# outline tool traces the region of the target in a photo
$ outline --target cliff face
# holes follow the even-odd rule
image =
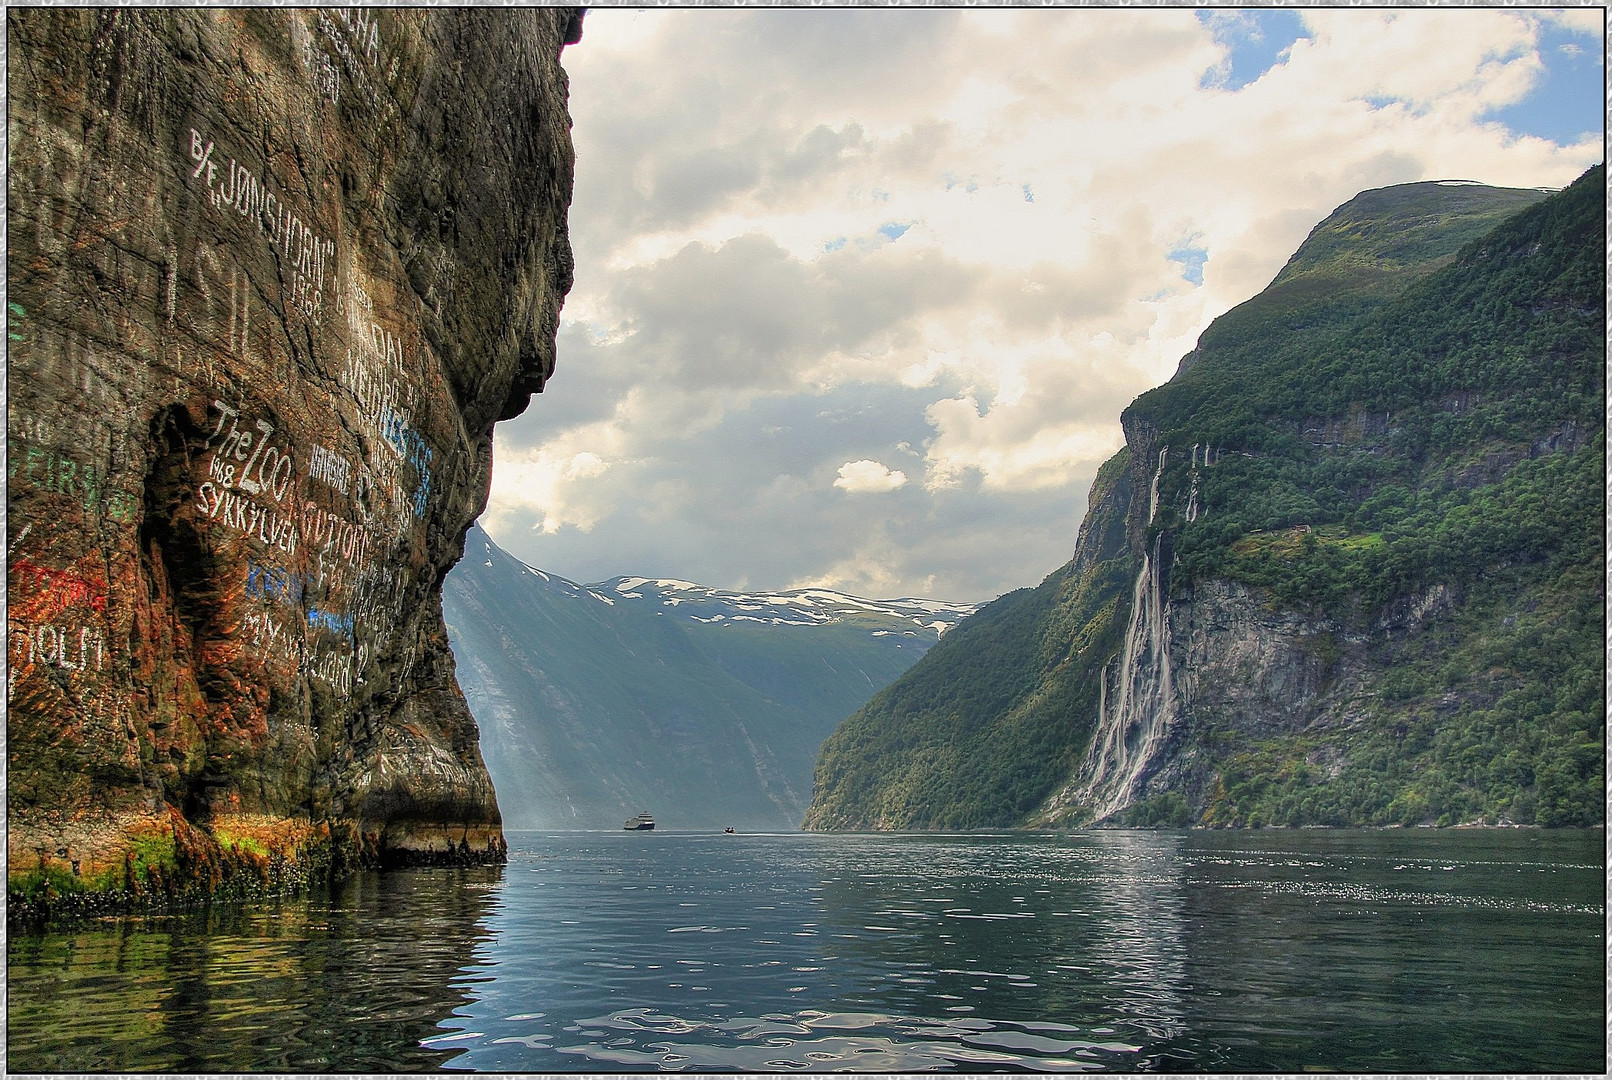
[[[1541,823],[1599,823],[1604,725],[1603,597],[1604,173],[1599,167],[1559,194],[1422,183],[1364,193],[1323,221],[1266,292],[1214,322],[1169,383],[1140,397],[1122,415],[1127,447],[1100,472],[1074,559],[1039,586],[987,605],[825,742],[807,827],[929,828],[978,826]]]
[[[487,497],[493,422],[517,414],[554,369],[554,334],[572,266],[565,224],[573,162],[560,50],[580,26],[572,10],[15,9],[9,10],[8,793],[10,874],[34,887],[215,888],[242,868],[265,878],[327,859],[501,859],[498,807],[454,673],[441,613],[441,581]]]

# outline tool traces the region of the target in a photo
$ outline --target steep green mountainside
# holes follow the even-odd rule
[[[910,666],[972,607],[925,600],[868,601],[821,589],[756,595],[724,592],[681,582],[626,578],[585,586],[530,568],[498,548],[478,526],[467,535],[465,556],[444,583],[444,610],[461,685],[481,730],[481,746],[508,826],[518,828],[619,828],[625,817],[647,808],[664,828],[796,828],[805,810],[818,745],[837,723]]]
[[[1320,223],[1270,288],[1212,323],[1170,382],[1139,397],[1121,416],[1128,445],[1099,472],[1073,560],[1036,587],[1002,597],[949,633],[927,657],[848,720],[823,744],[807,828],[939,828],[1079,824],[1406,824],[1480,821],[1555,824],[1600,823],[1604,734],[1604,168],[1598,167],[1558,194],[1425,182],[1363,193]]]

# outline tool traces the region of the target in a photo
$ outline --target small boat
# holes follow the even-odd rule
[[[730,827],[726,827],[724,830],[724,834],[734,834],[735,832],[734,828]]]
[[[646,811],[632,818],[628,818],[624,824],[624,830],[633,831],[646,831],[655,829],[655,823],[653,817]]]

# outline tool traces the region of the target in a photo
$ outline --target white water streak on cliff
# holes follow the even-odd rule
[[[1148,524],[1151,525],[1157,514],[1160,482],[1168,452],[1167,447],[1160,450],[1159,462],[1150,485],[1149,505],[1150,505]]]
[[[1097,730],[1084,769],[1087,779],[1077,799],[1091,808],[1097,821],[1131,803],[1143,769],[1162,744],[1176,706],[1168,653],[1169,636],[1168,613],[1162,587],[1161,536],[1145,555],[1135,584],[1129,623],[1121,656],[1112,709],[1104,668]],[[1159,484],[1169,450],[1160,450],[1158,467],[1151,483],[1149,525],[1157,513]]]
[[[1200,515],[1199,492],[1200,488],[1199,455],[1200,446],[1203,450],[1202,456],[1203,468],[1208,469],[1210,448],[1201,444],[1194,444],[1190,474],[1190,487],[1186,512],[1186,520],[1190,523],[1196,521]]]

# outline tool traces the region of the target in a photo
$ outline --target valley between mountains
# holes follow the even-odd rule
[[[866,601],[820,592],[745,597],[676,582],[621,579],[584,588],[521,565],[475,529],[444,592],[448,626],[506,821],[519,827],[608,828],[647,805],[672,826],[875,830],[1143,826],[1600,824],[1604,778],[1604,167],[1559,193],[1432,181],[1363,192],[1319,224],[1266,291],[1214,321],[1168,383],[1138,397],[1120,416],[1127,445],[1099,471],[1069,564],[977,610],[930,601]]]
[[[625,578],[584,586],[524,565],[474,526],[467,538],[464,558],[444,584],[444,610],[462,687],[480,726],[482,752],[497,788],[505,821],[512,828],[573,829],[619,828],[624,817],[649,808],[662,828],[795,829],[806,811],[819,744],[842,720],[914,663],[974,606],[919,599],[867,600],[819,588],[770,594],[729,592],[678,581]]]

